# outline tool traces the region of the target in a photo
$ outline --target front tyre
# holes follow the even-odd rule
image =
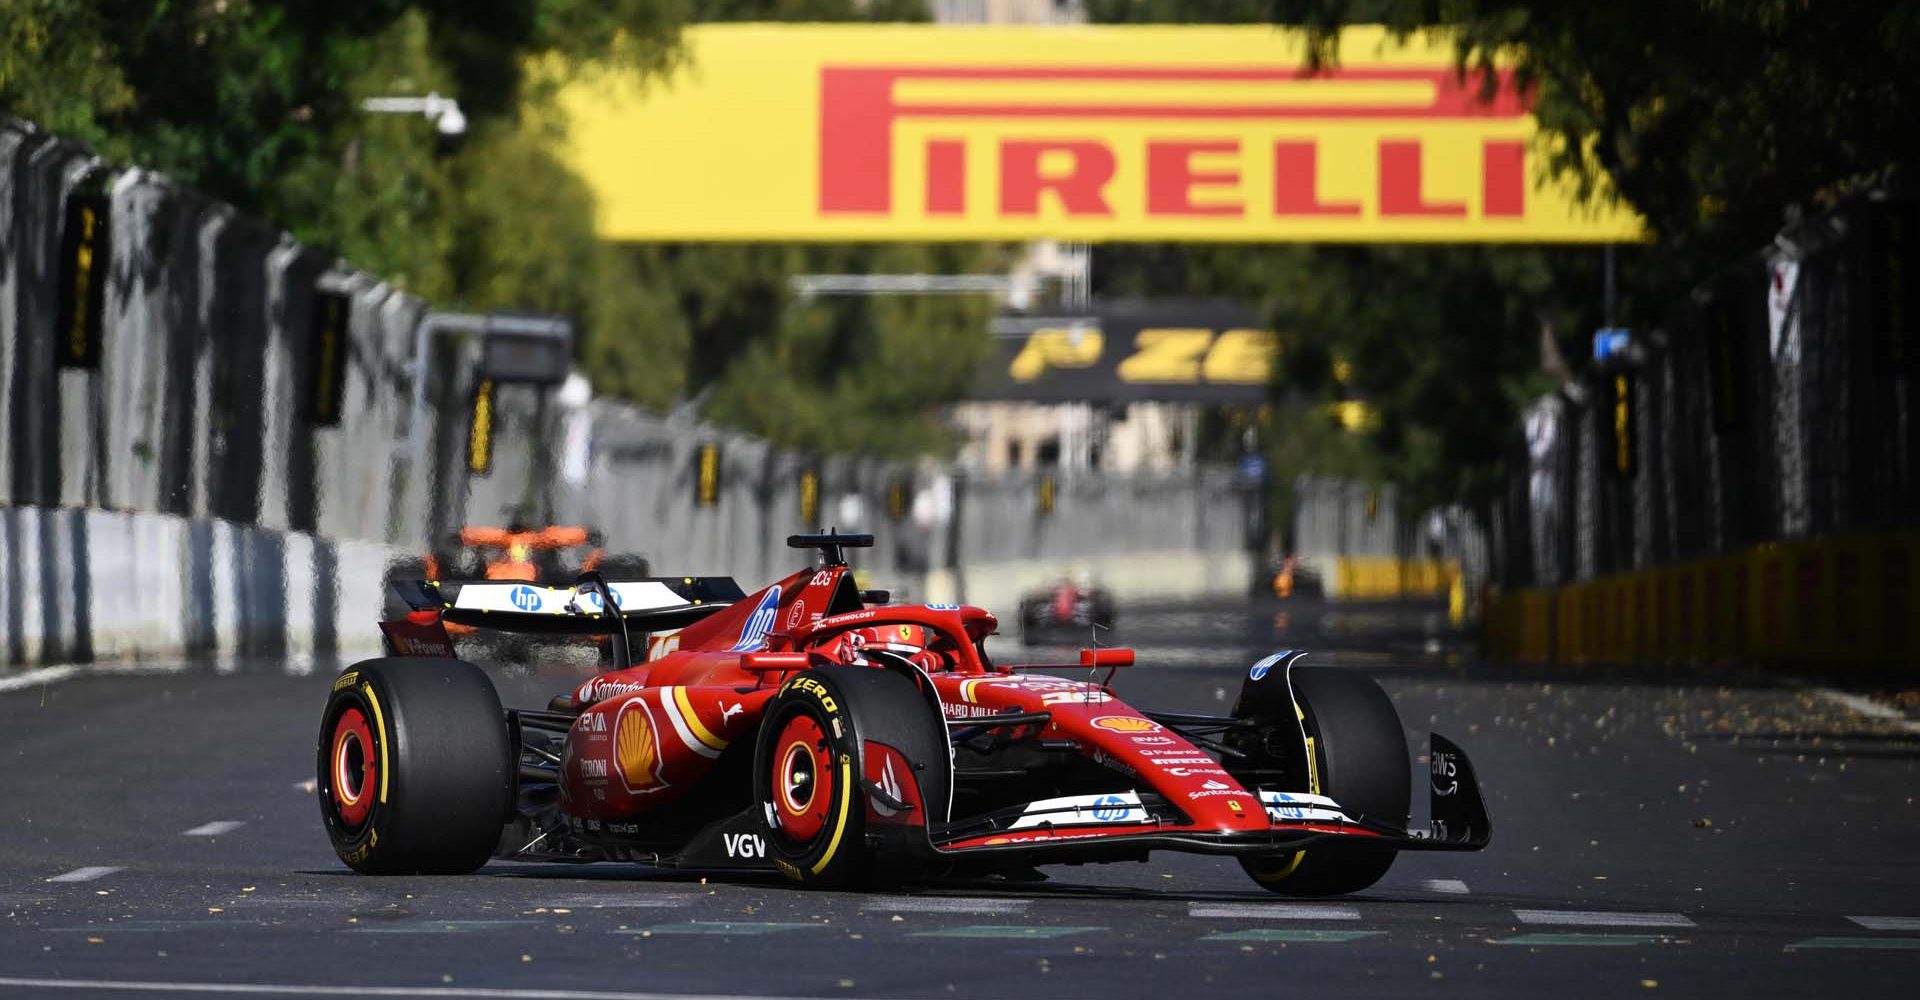
[[[755,797],[768,828],[768,854],[782,873],[794,881],[813,886],[840,887],[866,882],[882,870],[903,865],[905,857],[880,856],[876,845],[891,842],[877,826],[869,839],[866,754],[888,747],[907,763],[909,773],[898,778],[914,783],[910,797],[919,803],[918,826],[944,820],[951,787],[945,728],[910,675],[875,667],[843,666],[803,671],[788,680],[768,706],[759,731],[753,768]]]
[[[512,752],[504,713],[489,678],[478,668],[461,660],[407,657],[367,660],[338,676],[322,717],[317,757],[317,789],[324,825],[337,854],[349,867],[364,874],[454,874],[474,871],[488,860],[512,809]]]
[[[1295,715],[1305,731],[1312,760],[1303,791],[1333,797],[1348,814],[1405,828],[1411,799],[1411,771],[1404,731],[1390,699],[1374,681],[1355,670],[1295,665],[1290,672]],[[1330,896],[1360,891],[1380,881],[1396,859],[1395,850],[1345,844],[1322,844],[1302,851],[1241,859],[1242,866],[1255,881],[1270,891],[1291,896]]]

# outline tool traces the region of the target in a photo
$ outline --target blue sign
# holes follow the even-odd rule
[[[1115,795],[1105,795],[1094,801],[1092,813],[1095,819],[1100,822],[1113,822],[1122,820],[1127,816],[1131,805],[1119,796]]]
[[[768,589],[743,627],[739,640],[729,651],[741,652],[759,649],[764,645],[766,637],[772,630],[777,614],[781,591],[779,584]]]
[[[581,591],[579,596],[584,604],[588,606],[592,613],[599,613],[603,608],[603,600],[597,590]],[[614,603],[616,608],[623,607],[619,592],[610,588]]]
[[[1265,478],[1267,470],[1266,460],[1264,456],[1259,454],[1248,454],[1242,456],[1239,462],[1239,474],[1241,478],[1248,480],[1260,480]]]
[[[538,590],[532,586],[522,585],[513,589],[509,594],[509,600],[519,610],[525,612],[538,612],[543,605],[543,601]]]
[[[925,606],[928,610],[942,612],[958,611],[960,606],[957,604],[927,604]]]
[[[1594,333],[1594,361],[1602,362],[1613,356],[1624,353],[1631,342],[1630,330],[1626,328],[1603,328]]]

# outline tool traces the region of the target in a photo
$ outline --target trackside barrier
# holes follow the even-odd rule
[[[828,525],[877,535],[859,563],[873,583],[914,599],[932,589],[1011,612],[1006,582],[1110,564],[1131,594],[1168,598],[1244,589],[1252,575],[1247,548],[1258,496],[1229,469],[1204,468],[1159,476],[1051,475],[967,476],[949,465],[796,454],[750,437],[604,400],[507,384],[491,397],[490,471],[470,475],[466,447],[482,352],[474,341],[435,340],[424,372],[415,368],[416,335],[429,304],[327,252],[147,170],[121,168],[30,124],[0,119],[0,521],[0,666],[76,660],[281,653],[296,660],[373,636],[385,563],[424,552],[460,524],[495,523],[523,504],[603,530],[610,549],[646,555],[659,569],[735,575],[747,584],[786,574],[797,564],[784,536]],[[429,424],[413,427],[417,379]],[[700,484],[703,454],[716,475],[710,497]],[[1144,572],[1163,556],[1186,570]]]
[[[1611,576],[1555,588],[1491,589],[1486,598],[1486,632],[1489,655],[1519,662],[1675,664],[1733,660],[1842,666],[1900,666],[1920,661],[1920,530],[1865,533],[1765,544],[1735,554]]]

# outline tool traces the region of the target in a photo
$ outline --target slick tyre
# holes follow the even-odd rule
[[[1405,827],[1411,800],[1411,771],[1404,731],[1391,701],[1373,680],[1354,670],[1296,665],[1291,672],[1293,695],[1313,756],[1308,792],[1333,797],[1349,815]],[[1379,881],[1394,863],[1396,851],[1346,845],[1325,845],[1285,854],[1241,859],[1242,866],[1255,881],[1271,891],[1289,896],[1328,896],[1360,891]]]
[[[317,755],[317,792],[325,828],[338,855],[349,867],[364,874],[453,874],[471,872],[487,862],[513,807],[512,751],[503,710],[490,680],[478,667],[460,660],[409,657],[373,659],[357,664],[337,677],[323,715]]]
[[[803,671],[786,681],[766,710],[757,740],[753,771],[756,802],[768,828],[768,855],[783,874],[802,885],[844,887],[865,884],[882,872],[902,868],[911,859],[887,855],[887,847],[906,853],[901,840],[876,827],[869,838],[866,754],[869,747],[890,746],[908,763],[921,814],[915,821],[922,830],[928,822],[945,821],[950,797],[950,761],[944,725],[910,675],[876,667],[845,666]]]

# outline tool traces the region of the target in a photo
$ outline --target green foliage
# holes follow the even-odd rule
[[[1683,263],[1690,276],[1767,240],[1792,213],[1822,205],[1899,163],[1912,163],[1920,152],[1920,134],[1902,125],[1920,101],[1920,1],[1879,0],[1839,3],[1804,0],[1629,0],[1600,4],[1517,2],[1513,0],[1397,0],[1381,3],[1364,19],[1339,0],[1278,0],[1277,19],[1309,23],[1321,32],[1321,56],[1337,59],[1337,26],[1377,18],[1404,32],[1440,24],[1456,29],[1461,67],[1489,67],[1496,56],[1511,59],[1523,84],[1538,86],[1537,117],[1564,141],[1554,167],[1592,185],[1602,177],[1649,220],[1663,247],[1661,271]]]
[[[1896,126],[1920,100],[1920,1],[1884,0],[1842,4],[1792,0],[1635,0],[1602,4],[1531,3],[1514,0],[1207,0],[1091,0],[1087,7],[1094,20],[1235,22],[1265,19],[1314,29],[1313,61],[1337,62],[1339,27],[1380,21],[1404,33],[1435,26],[1455,30],[1462,71],[1509,59],[1523,85],[1537,88],[1536,115],[1559,141],[1550,168],[1581,182],[1586,197],[1603,197],[1603,179],[1649,220],[1656,242],[1622,251],[1620,318],[1634,326],[1658,322],[1658,311],[1737,255],[1768,242],[1782,223],[1878,177],[1920,153],[1920,132]],[[1493,487],[1522,401],[1568,373],[1546,370],[1542,360],[1584,355],[1586,335],[1600,324],[1600,255],[1592,250],[1521,247],[1230,247],[1107,248],[1096,254],[1095,277],[1111,290],[1238,295],[1264,304],[1286,337],[1277,389],[1283,402],[1272,429],[1276,471],[1366,471],[1402,482],[1417,500],[1478,499]],[[1350,396],[1377,408],[1381,426],[1368,434],[1332,433],[1319,417],[1323,403]],[[1334,357],[1351,361],[1351,380],[1342,385],[1330,374]]]
[[[961,396],[989,348],[988,325],[994,306],[984,297],[881,297],[798,299],[787,284],[798,273],[967,273],[1004,269],[1008,264],[999,248],[968,245],[758,245],[654,248],[643,252],[643,266],[662,286],[676,289],[694,341],[693,385],[710,388],[709,415],[787,445],[824,451],[853,451],[897,457],[948,449],[951,443],[937,420],[938,407]]]

